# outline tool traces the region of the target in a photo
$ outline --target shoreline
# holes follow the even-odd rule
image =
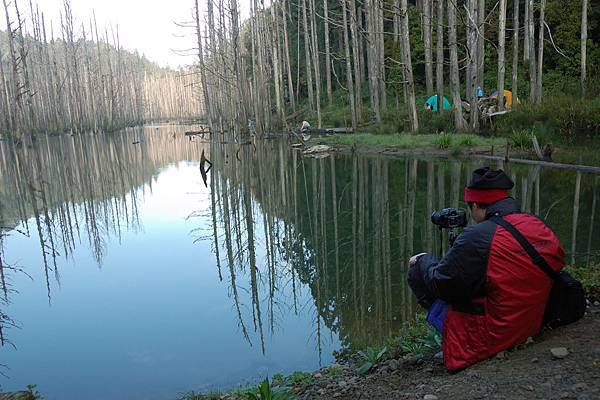
[[[500,399],[512,398],[517,399],[541,398],[548,399],[591,399],[600,397],[600,339],[597,335],[600,325],[600,303],[596,302],[588,306],[585,317],[575,323],[552,330],[546,329],[526,343],[509,350],[501,352],[464,370],[452,373],[445,369],[439,352],[435,350],[423,355],[408,357],[394,353],[372,367],[368,374],[356,373],[356,364],[349,360],[343,363],[335,363],[312,372],[296,372],[287,377],[275,374],[268,390],[276,397],[255,397],[262,398],[307,400],[318,399],[338,399],[342,400],[373,399],[383,400],[394,399],[426,399],[430,400],[483,398]],[[251,389],[203,394],[192,392],[183,395],[179,400],[231,400],[254,399],[249,393],[260,393]],[[567,348],[567,356],[555,355],[555,349]]]

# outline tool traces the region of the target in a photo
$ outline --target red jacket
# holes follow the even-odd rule
[[[450,305],[444,321],[443,340],[444,365],[450,370],[459,370],[525,341],[540,331],[544,311],[552,283],[550,278],[539,268],[511,234],[502,227],[491,221],[487,220],[463,231],[447,254],[437,264],[431,257],[422,257],[418,263],[423,281],[433,297],[447,301]],[[488,207],[487,216],[499,215],[516,227],[532,244],[552,268],[558,271],[564,267],[564,250],[551,229],[541,220],[531,215],[519,213],[513,198],[506,198]]]

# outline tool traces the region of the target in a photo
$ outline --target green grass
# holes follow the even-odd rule
[[[471,134],[451,134],[447,133],[437,134],[421,134],[417,135],[403,134],[398,134],[380,135],[365,133],[357,133],[355,134],[342,134],[317,138],[319,142],[329,144],[348,145],[397,148],[402,149],[407,149],[430,148],[435,149],[439,148],[446,149],[452,146],[456,146],[464,148],[480,146],[504,145],[507,140],[500,138],[488,138]]]
[[[273,376],[273,381],[286,386],[300,385],[304,385],[312,383],[315,379],[313,375],[309,373],[300,371],[296,371],[291,374],[287,376],[283,376],[282,374],[277,374]]]
[[[337,366],[331,366],[324,370],[323,374],[328,377],[331,378],[337,377],[343,375],[344,371],[343,367]]]

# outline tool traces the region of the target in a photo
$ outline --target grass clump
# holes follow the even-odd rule
[[[510,137],[511,143],[513,147],[518,148],[522,150],[527,150],[532,148],[532,142],[533,134],[528,130],[521,130],[517,131],[514,131]]]
[[[334,378],[340,376],[344,374],[344,370],[341,366],[333,365],[335,366],[331,366],[326,369],[325,370],[323,374],[327,377],[330,378]]]
[[[291,388],[286,386],[279,386],[271,387],[268,378],[265,378],[260,384],[255,387],[249,389],[245,391],[239,392],[243,399],[248,400],[295,400],[296,396],[294,395]]]
[[[399,335],[392,339],[392,345],[395,352],[404,357],[421,357],[439,351],[442,341],[441,335],[426,321],[426,316],[421,313],[416,315],[415,319],[404,326]]]
[[[313,375],[309,373],[300,371],[296,371],[291,374],[287,376],[283,376],[282,374],[277,374],[273,376],[273,381],[284,386],[305,385],[313,383],[315,379]]]
[[[389,347],[385,346],[379,349],[373,347],[369,347],[364,351],[359,351],[358,355],[362,361],[362,363],[356,370],[357,373],[362,375],[366,373],[370,370],[376,365],[380,362],[385,360],[388,353],[388,348]]]
[[[437,139],[436,140],[437,147],[441,149],[448,149],[452,143],[452,136],[451,134],[443,132],[439,134]]]

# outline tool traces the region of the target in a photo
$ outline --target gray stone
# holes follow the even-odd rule
[[[400,365],[400,363],[399,361],[395,359],[392,359],[388,361],[388,366],[391,371],[395,371],[395,370],[399,369]]]
[[[423,398],[423,400],[438,400],[438,397],[435,395],[430,394],[426,394]]]
[[[495,357],[497,359],[502,360],[506,358],[506,352],[504,351],[500,351],[502,352],[497,353]]]
[[[600,306],[600,302],[596,301],[594,301],[593,305],[597,307],[598,306]]]
[[[569,353],[566,347],[559,347],[555,348],[549,349],[553,357],[557,359],[562,359],[566,357]]]
[[[434,356],[434,358],[439,359],[443,359],[443,352],[441,351],[437,353]]]
[[[530,336],[531,337],[528,337],[525,344],[528,345],[530,345],[534,343],[534,339]]]
[[[539,362],[539,359],[536,357],[532,358],[531,361],[532,363],[536,363]]]

